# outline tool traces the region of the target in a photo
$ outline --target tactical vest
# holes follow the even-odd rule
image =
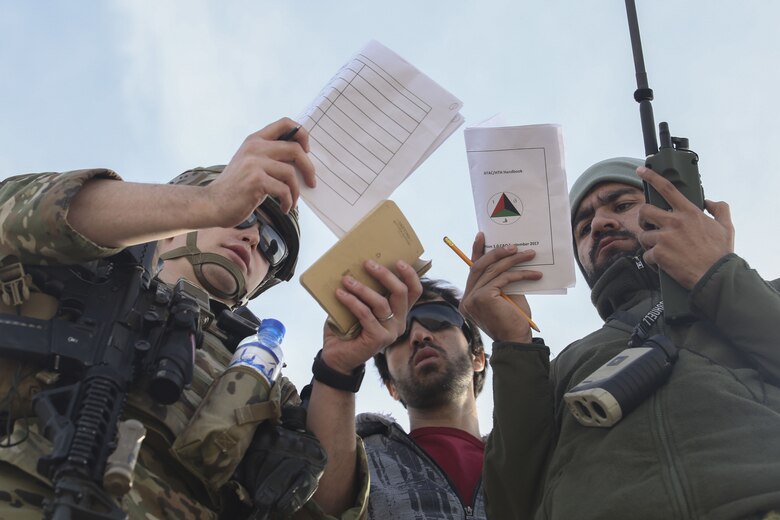
[[[215,381],[224,371],[233,356],[225,342],[234,344],[239,340],[219,327],[217,320],[211,320],[203,335],[202,343],[195,352],[192,383],[184,389],[179,400],[169,405],[157,403],[141,388],[133,390],[128,394],[123,418],[139,419],[147,429],[136,468],[133,489],[124,497],[122,507],[134,517],[150,511],[150,497],[164,501],[163,509],[201,511],[200,518],[211,518],[225,498],[218,489],[230,475],[230,469],[238,465],[254,432],[253,426],[265,419],[277,419],[282,404],[301,404],[295,388],[282,376],[271,393],[269,405],[258,408],[258,396],[269,396],[269,389],[256,380],[222,381],[222,388],[231,387],[234,391],[209,396],[227,410],[242,410],[241,422],[226,435],[221,431],[234,426],[197,421],[197,412]],[[16,426],[10,438],[14,440],[27,439],[12,448],[0,448],[0,460],[14,465],[32,477],[48,485],[48,480],[36,471],[37,461],[51,450],[51,445],[37,430],[31,404],[35,393],[57,384],[57,373],[35,362],[0,357],[0,396],[6,396],[0,403],[0,412],[6,413],[4,424]],[[0,302],[0,338],[3,338],[3,315],[52,319],[61,308],[61,302],[32,286],[28,300],[21,305],[13,307]],[[221,442],[232,436],[237,450],[218,449],[219,465],[229,473],[217,482],[213,480],[212,469],[201,459],[193,460],[192,453],[215,451],[214,446],[197,446],[198,442],[213,443],[215,434]],[[173,444],[184,432],[191,441],[183,450],[172,450]],[[237,496],[246,499],[247,495],[238,483],[233,484]]]

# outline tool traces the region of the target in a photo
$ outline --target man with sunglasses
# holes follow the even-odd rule
[[[3,295],[0,310],[0,458],[0,518],[41,518],[45,500],[52,500],[51,482],[37,471],[38,462],[53,449],[35,423],[31,397],[37,393],[59,390],[58,382],[77,378],[66,365],[44,365],[39,359],[19,356],[7,339],[16,335],[15,316],[58,323],[79,315],[78,303],[133,265],[129,260],[138,258],[158,288],[138,330],[156,329],[160,309],[174,308],[182,278],[195,286],[183,294],[199,305],[193,319],[191,306],[170,322],[172,328],[196,322],[202,328],[183,343],[184,353],[174,352],[130,387],[122,418],[140,419],[146,429],[131,489],[123,488],[113,500],[101,488],[102,483],[76,479],[78,489],[69,488],[65,495],[80,504],[67,507],[72,518],[121,518],[125,512],[132,519],[246,517],[253,508],[284,516],[299,509],[297,518],[362,518],[367,506],[367,470],[354,431],[354,394],[315,382],[305,425],[275,431],[272,423],[288,420],[279,410],[301,404],[295,387],[282,376],[269,388],[262,380],[239,371],[224,371],[239,340],[253,333],[258,320],[242,306],[272,286],[292,278],[300,249],[296,206],[299,174],[310,188],[315,186],[314,168],[308,157],[308,132],[284,118],[249,136],[226,166],[190,169],[167,185],[123,183],[113,171],[102,169],[26,175],[6,179],[0,186],[0,253]],[[350,374],[402,332],[407,309],[419,294],[419,279],[408,264],[397,265],[398,275],[372,262],[365,268],[389,292],[386,298],[350,278],[336,296],[361,320],[362,334],[348,341],[326,331],[320,365],[326,370]],[[188,372],[173,365],[189,361],[191,383],[182,377],[179,398],[168,402],[153,399],[146,383],[162,374],[171,381]],[[200,412],[206,403],[216,403],[230,421],[224,429]],[[59,277],[69,284],[86,284],[72,298]],[[325,466],[319,443],[303,427],[315,435],[332,462]],[[132,315],[118,317],[132,327],[138,322]],[[245,454],[251,454],[251,467],[239,466]],[[97,323],[101,330],[118,325]],[[294,134],[290,142],[278,138]],[[177,442],[195,437],[198,442]]]
[[[408,518],[486,518],[481,488],[481,474],[484,446],[479,429],[476,401],[485,381],[486,357],[479,331],[458,310],[459,298],[456,290],[442,281],[422,279],[423,295],[407,314],[405,332],[373,359],[390,396],[402,403],[408,413],[410,428],[409,435],[391,418],[376,414],[360,414],[357,419],[358,432],[365,444],[370,470],[369,517],[374,520]]]

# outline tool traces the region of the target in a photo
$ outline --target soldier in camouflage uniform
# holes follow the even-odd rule
[[[99,169],[19,176],[7,179],[0,186],[0,258],[3,270],[31,265],[75,265],[110,257],[128,246],[156,241],[162,264],[156,278],[169,285],[184,277],[208,291],[213,313],[221,307],[235,308],[278,282],[291,279],[297,258],[298,232],[294,206],[299,192],[296,169],[310,188],[315,184],[314,168],[307,156],[309,135],[302,127],[290,142],[275,140],[297,126],[292,120],[282,119],[247,138],[227,166],[192,170],[175,179],[173,185],[124,184],[112,170]],[[283,376],[269,389],[255,379],[232,375],[230,381],[220,377],[232,356],[223,343],[226,335],[211,323],[196,354],[193,382],[173,405],[155,404],[143,390],[130,392],[124,415],[141,420],[147,431],[135,469],[132,489],[121,498],[121,506],[132,519],[178,518],[210,519],[251,507],[253,491],[231,477],[244,456],[259,422],[278,418],[280,404],[301,402],[293,385]],[[37,431],[30,401],[36,393],[52,385],[50,371],[28,361],[0,358],[0,408],[10,429],[0,448],[0,519],[41,518],[43,500],[51,495],[51,483],[36,471],[37,460],[52,449],[49,441]],[[363,518],[366,513],[368,480],[365,452],[354,431],[354,394],[314,380],[306,426],[318,438],[329,458],[317,492],[294,518]],[[329,369],[346,377],[360,370],[364,362],[404,331],[406,312],[422,291],[415,271],[401,262],[396,274],[370,261],[365,267],[391,294],[387,298],[348,277],[336,296],[359,318],[363,332],[349,340],[335,336],[326,326],[321,360]],[[0,302],[0,313],[49,319],[58,313],[58,300],[35,287],[3,285],[7,303]],[[272,266],[260,246],[261,232],[248,215],[255,215],[277,230],[289,247],[288,258]],[[244,421],[218,433],[201,412],[209,401],[229,411],[250,411]]]

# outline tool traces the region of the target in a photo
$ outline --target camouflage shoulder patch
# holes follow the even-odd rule
[[[84,183],[93,178],[121,179],[116,173],[107,169],[90,169],[58,173],[29,174],[10,178],[0,183],[0,259],[10,255],[17,255],[22,263],[45,264],[49,263],[74,264],[117,253],[119,249],[101,247],[85,238],[70,227],[66,219],[70,202]]]

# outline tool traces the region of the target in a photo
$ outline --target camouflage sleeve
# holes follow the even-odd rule
[[[93,178],[122,179],[114,172],[107,169],[89,169],[57,173],[30,174],[12,177],[0,182],[0,259],[13,254],[23,263],[50,264],[76,264],[117,253],[120,249],[99,246],[74,230],[67,222],[68,209],[73,198],[85,182]]]
[[[366,451],[362,439],[357,436],[357,487],[358,489],[354,505],[337,517],[325,514],[315,502],[311,500],[297,513],[293,516],[293,520],[362,520],[367,519],[370,482]]]

